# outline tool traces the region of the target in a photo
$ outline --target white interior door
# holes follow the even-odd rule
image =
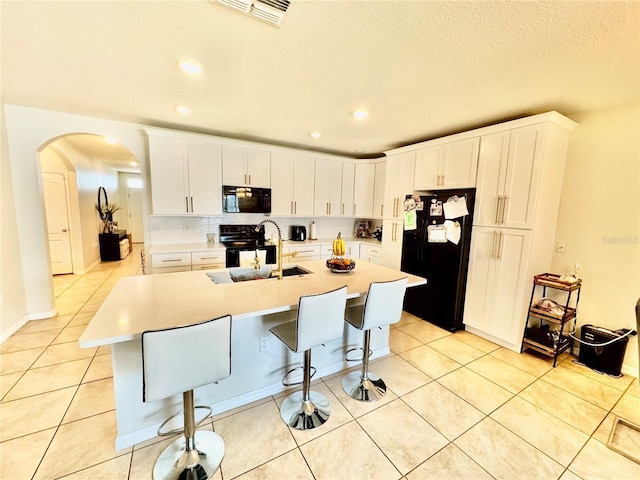
[[[51,266],[53,274],[64,274],[73,273],[70,238],[65,176],[61,173],[51,173],[43,172],[43,186],[49,245]]]
[[[129,221],[128,233],[131,233],[133,243],[141,243],[144,241],[143,226],[143,211],[142,207],[143,199],[143,189],[129,188],[127,190]]]

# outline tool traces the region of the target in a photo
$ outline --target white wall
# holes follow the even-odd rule
[[[640,294],[640,106],[636,105],[574,117],[580,126],[571,135],[563,186],[556,238],[560,242],[566,242],[566,254],[555,253],[553,259],[553,272],[571,274],[575,260],[582,264],[581,276],[583,283],[578,312],[578,325],[590,324],[614,330],[622,328],[635,328],[635,306]],[[638,358],[637,337],[631,337],[625,355],[623,372],[638,376]]]
[[[2,210],[12,208],[8,205],[13,201],[14,221],[7,215],[2,217],[3,238],[7,228],[15,232],[17,240],[10,238],[3,244],[2,257],[2,295],[3,299],[2,336],[22,320],[20,303],[26,303],[26,315],[30,318],[41,318],[54,312],[53,291],[47,244],[46,223],[43,204],[42,185],[39,161],[39,152],[54,139],[72,133],[86,133],[114,137],[135,156],[142,165],[147,163],[145,141],[142,127],[127,123],[5,104],[3,108],[6,140],[3,144],[2,157],[3,175],[8,171],[10,178],[2,181],[10,181],[12,190],[2,188]],[[19,265],[22,274],[5,279],[5,259],[11,259]],[[21,294],[9,291],[14,289],[21,290]],[[16,267],[9,265],[9,270],[14,271]]]
[[[4,112],[0,112],[0,134],[2,138],[0,154],[0,342],[5,340],[28,320],[27,313],[27,308],[18,235],[13,186],[11,182],[11,166],[9,160],[8,148],[4,117]]]

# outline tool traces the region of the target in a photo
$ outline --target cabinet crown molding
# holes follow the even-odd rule
[[[479,128],[445,136],[385,151],[384,153],[388,156],[415,150],[426,147],[434,146],[464,139],[481,136],[502,131],[540,123],[550,123],[570,132],[574,130],[578,125],[576,122],[555,111],[552,111],[544,113],[525,117]]]

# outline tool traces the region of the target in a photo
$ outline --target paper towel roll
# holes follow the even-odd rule
[[[309,239],[314,240],[318,239],[317,238],[316,225],[314,221],[312,221],[310,225],[310,228]]]

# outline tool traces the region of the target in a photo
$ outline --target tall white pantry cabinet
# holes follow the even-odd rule
[[[494,128],[481,129],[476,188],[476,196],[464,314],[464,322],[466,330],[519,353],[526,322],[532,280],[534,275],[548,272],[551,265],[569,135],[575,127],[575,123],[555,112],[551,112],[502,124],[506,129]]]

